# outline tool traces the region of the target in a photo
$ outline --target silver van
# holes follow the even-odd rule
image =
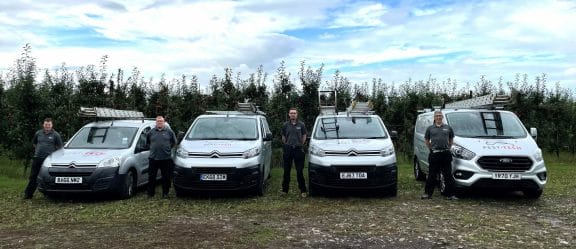
[[[540,198],[547,181],[547,172],[541,150],[534,140],[537,134],[536,128],[531,128],[529,132],[515,114],[509,111],[493,109],[487,104],[497,99],[496,95],[489,95],[470,100],[465,104],[454,103],[441,110],[444,116],[444,121],[453,128],[455,136],[451,151],[453,156],[452,171],[457,191],[473,188],[486,189],[502,189],[514,191],[521,190],[527,198]],[[424,140],[426,128],[433,124],[433,111],[429,111],[418,115],[415,126],[414,134],[414,155],[413,162],[415,179],[424,181],[428,172],[428,159],[429,151]],[[440,191],[444,190],[444,176],[440,175]]]
[[[264,195],[266,182],[270,175],[272,144],[272,135],[264,113],[260,112],[252,103],[239,103],[237,111],[211,111],[206,114],[198,116],[191,125],[177,149],[175,160],[174,179],[174,186],[176,194],[180,196],[188,192],[197,191],[217,191],[248,190],[257,195]]]
[[[52,197],[64,193],[96,193],[105,192],[114,194],[121,198],[130,198],[134,194],[137,187],[144,185],[148,182],[148,157],[149,151],[145,147],[146,134],[155,126],[155,120],[145,120],[141,112],[126,111],[103,108],[82,108],[80,113],[86,117],[92,117],[100,119],[110,119],[123,118],[119,120],[105,120],[92,122],[84,126],[67,142],[63,148],[54,152],[46,158],[41,168],[38,178],[38,190],[48,197]]]
[[[309,179],[309,190],[311,195],[315,195],[321,190],[329,189],[334,190],[378,190],[380,194],[397,196],[397,176],[398,172],[395,151],[391,135],[396,137],[396,132],[389,133],[381,118],[370,110],[368,102],[354,102],[347,112],[336,113],[333,106],[321,106],[321,113],[316,119],[312,132],[310,133],[308,175]]]

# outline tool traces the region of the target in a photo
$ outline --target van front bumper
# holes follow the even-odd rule
[[[396,163],[381,166],[369,165],[348,165],[328,166],[324,166],[312,163],[309,163],[308,170],[310,184],[325,188],[340,189],[375,189],[396,187],[397,183],[397,167]],[[367,172],[367,179],[341,179],[340,172]]]
[[[38,190],[43,193],[49,194],[52,193],[89,193],[112,192],[118,190],[122,185],[126,175],[118,174],[118,167],[94,168],[71,168],[49,167],[42,167],[38,177]],[[56,177],[82,177],[82,182],[75,184],[66,184],[56,183]]]
[[[454,158],[452,164],[453,174],[457,188],[464,189],[468,188],[483,189],[496,189],[519,190],[543,190],[547,182],[547,173],[544,161],[537,162],[526,171],[508,171],[504,170],[500,171],[494,170],[487,170],[482,168],[473,161]],[[494,179],[494,173],[512,173],[520,176],[520,179],[511,179],[507,180],[499,179]]]
[[[228,191],[243,190],[253,188],[257,186],[258,182],[261,177],[260,172],[260,165],[255,165],[251,167],[242,168],[230,167],[183,167],[176,165],[174,171],[174,186],[180,189],[193,191],[194,190],[217,191]],[[205,174],[211,174],[226,175],[226,180],[202,180],[201,176]]]

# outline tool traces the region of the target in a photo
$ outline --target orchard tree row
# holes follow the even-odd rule
[[[288,72],[283,61],[273,75],[269,76],[260,65],[256,72],[245,75],[225,68],[222,76],[214,75],[207,84],[207,89],[200,89],[196,76],[167,79],[163,76],[159,79],[146,79],[136,67],[130,73],[119,70],[107,70],[107,56],[102,57],[99,65],[88,65],[71,71],[65,64],[53,71],[38,69],[29,44],[25,45],[21,56],[7,72],[0,72],[0,152],[27,165],[33,150],[31,139],[35,131],[41,128],[42,120],[47,117],[53,118],[55,129],[60,132],[65,140],[70,138],[79,128],[91,120],[78,117],[79,107],[104,107],[142,111],[148,118],[164,114],[174,130],[185,131],[195,118],[207,110],[233,110],[237,102],[248,100],[255,103],[266,113],[275,138],[275,145],[280,146],[280,126],[286,120],[289,107],[298,107],[301,117],[310,131],[319,112],[318,89],[335,89],[338,97],[338,109],[343,111],[352,100],[371,101],[375,112],[381,116],[389,130],[396,130],[400,137],[395,143],[398,156],[411,157],[414,123],[419,110],[458,100],[495,93],[512,95],[513,103],[507,108],[516,113],[527,127],[536,127],[539,131],[538,144],[546,150],[557,153],[564,151],[576,153],[576,107],[571,91],[559,87],[558,83],[550,84],[544,74],[532,78],[518,74],[513,82],[492,82],[483,77],[474,82],[457,82],[451,79],[439,80],[431,77],[425,80],[390,83],[374,78],[372,82],[352,83],[337,70],[329,81],[323,82],[323,66],[313,68],[301,62],[299,71],[294,74]]]

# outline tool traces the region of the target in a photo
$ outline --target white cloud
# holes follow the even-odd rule
[[[515,73],[526,73],[532,76],[547,73],[551,82],[560,81],[567,87],[576,88],[574,76],[576,29],[576,1],[479,1],[442,4],[433,2],[403,1],[394,6],[378,1],[330,0],[307,1],[285,0],[199,1],[53,1],[31,2],[9,1],[0,4],[0,71],[12,66],[25,43],[31,43],[39,66],[49,68],[57,67],[63,62],[70,66],[96,65],[104,54],[109,56],[109,69],[120,68],[130,71],[135,65],[145,74],[159,78],[162,72],[169,77],[184,74],[197,74],[201,82],[207,82],[212,74],[223,75],[224,68],[229,67],[247,77],[261,64],[268,73],[273,73],[281,60],[287,61],[288,70],[296,74],[302,60],[313,66],[326,65],[325,77],[328,81],[335,70],[359,83],[377,78],[400,83],[408,79],[425,79],[430,76],[455,78],[463,82],[476,80],[482,75],[513,80]],[[121,46],[94,45],[91,37],[60,37],[54,33],[66,28],[76,30],[94,30],[109,40],[128,42]],[[83,38],[68,46],[69,39]]]

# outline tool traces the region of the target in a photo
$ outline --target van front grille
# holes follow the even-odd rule
[[[528,171],[532,167],[533,163],[531,159],[527,157],[509,156],[484,156],[477,160],[480,167],[486,170],[491,171],[521,172]]]

